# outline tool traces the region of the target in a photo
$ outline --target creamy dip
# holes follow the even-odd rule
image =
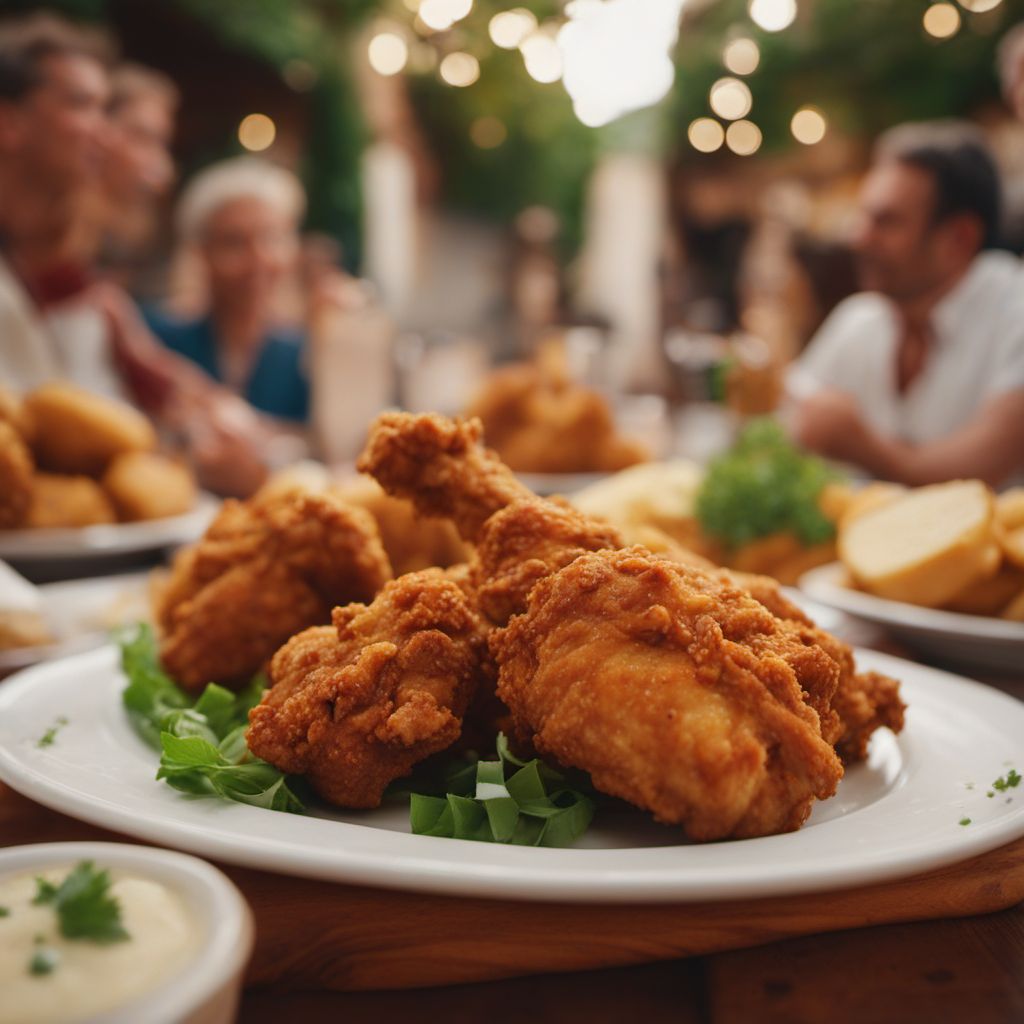
[[[121,921],[130,939],[103,945],[86,939],[67,940],[60,935],[58,917],[52,905],[33,905],[37,876],[59,886],[74,867],[70,865],[0,878],[0,907],[9,912],[0,918],[0,1024],[71,1024],[119,1007],[152,990],[185,965],[200,948],[204,931],[180,895],[157,881],[111,871],[110,894],[120,902]],[[56,953],[56,964],[49,974],[31,974],[28,966],[38,951]]]

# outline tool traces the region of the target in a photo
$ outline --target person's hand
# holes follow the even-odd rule
[[[859,406],[855,399],[847,393],[836,390],[822,390],[804,399],[791,413],[791,431],[796,441],[804,447],[824,456],[844,461],[860,462],[870,432],[864,420]]]

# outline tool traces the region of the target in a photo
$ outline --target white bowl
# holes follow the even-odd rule
[[[180,895],[203,929],[203,937],[193,957],[179,970],[154,989],[120,1007],[90,1019],[90,1024],[226,1024],[235,1020],[243,973],[252,951],[254,934],[251,911],[238,890],[222,872],[196,857],[155,848],[117,843],[70,842],[18,846],[0,850],[0,877],[91,860],[100,868],[110,868],[159,882]]]

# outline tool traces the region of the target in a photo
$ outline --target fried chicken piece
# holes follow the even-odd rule
[[[480,421],[450,420],[431,414],[386,413],[377,419],[357,468],[374,476],[389,494],[409,498],[421,515],[450,516],[463,539],[478,548],[470,570],[472,584],[478,589],[481,608],[494,623],[503,624],[512,614],[523,609],[529,592],[536,581],[565,565],[585,551],[622,547],[623,541],[615,527],[587,518],[564,503],[540,500],[522,484],[495,453],[483,447]]]
[[[852,648],[820,628],[782,592],[777,581],[767,577],[730,573],[733,577],[807,645],[821,647],[838,664],[840,671],[838,684],[831,700],[831,708],[834,725],[830,727],[828,716],[822,715],[823,733],[835,746],[844,762],[848,764],[866,759],[869,740],[875,730],[884,726],[898,733],[903,728],[905,707],[899,695],[899,683],[890,677],[875,672],[857,673]]]
[[[300,630],[327,620],[334,605],[370,599],[391,576],[390,567],[371,516],[328,495],[288,497],[276,503],[253,505],[228,501],[199,544],[178,555],[171,574],[158,599],[155,614],[162,631],[161,658],[168,672],[183,686],[194,689],[214,680],[225,686],[241,685],[260,670],[279,646]]]
[[[839,669],[821,648],[806,648],[765,608],[739,588],[637,549],[588,553],[537,584],[529,596],[527,611],[491,634],[491,651],[499,665],[498,693],[512,713],[516,728],[543,754],[590,773],[595,787],[651,811],[658,821],[680,825],[697,840],[750,837],[794,830],[807,818],[814,800],[831,797],[843,772],[839,758],[821,734],[819,719],[782,650],[816,659],[822,690],[835,689]]]
[[[408,774],[417,762],[452,745],[460,736],[463,716],[474,694],[486,651],[484,626],[463,591],[439,569],[408,574],[386,585],[370,605],[356,604],[334,610],[332,627],[313,627],[293,637],[274,657],[270,668],[271,687],[251,713],[247,742],[251,751],[286,772],[306,775],[315,789],[331,803],[350,808],[377,807],[389,782]]]
[[[542,473],[613,472],[644,461],[650,457],[642,445],[617,434],[609,403],[599,394],[572,382],[563,355],[550,353],[536,362],[509,365],[493,372],[466,413],[481,420],[488,441],[499,453],[506,464],[517,471]]]
[[[0,529],[12,529],[22,525],[31,506],[33,485],[33,460],[19,433],[6,421],[0,419]]]
[[[31,500],[23,525],[29,528],[50,529],[76,528],[116,522],[116,514],[110,499],[96,481],[86,476],[68,476],[37,472],[32,479]]]

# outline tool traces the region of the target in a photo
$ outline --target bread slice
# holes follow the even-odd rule
[[[980,481],[955,481],[921,488],[841,524],[838,542],[839,556],[859,586],[881,597],[929,607],[942,606],[976,581],[995,574],[1001,562],[1001,551],[993,532],[993,495]]]

